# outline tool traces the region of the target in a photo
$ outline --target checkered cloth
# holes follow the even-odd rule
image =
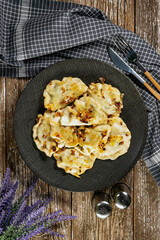
[[[89,58],[96,59],[114,65],[109,58],[107,50],[107,46],[112,44],[114,35],[120,33],[138,53],[141,62],[157,81],[160,83],[160,56],[143,40],[133,33],[121,27],[115,25],[98,9],[72,3],[57,2],[48,0],[0,0],[0,7],[1,11],[0,18],[0,76],[13,78],[24,77],[33,77],[43,69],[52,64],[70,58]],[[149,128],[147,141],[143,153],[143,157],[157,183],[160,184],[160,103],[142,86],[136,85],[145,102],[148,114]],[[141,74],[138,68],[133,66],[135,70]]]

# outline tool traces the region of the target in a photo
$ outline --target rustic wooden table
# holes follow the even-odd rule
[[[53,200],[47,210],[52,211],[60,208],[67,214],[77,215],[77,219],[72,222],[67,222],[64,224],[57,226],[57,230],[65,235],[65,240],[125,240],[160,240],[160,191],[144,162],[141,158],[136,165],[122,181],[127,183],[131,187],[132,193],[132,203],[129,208],[123,211],[113,207],[112,216],[105,220],[97,219],[91,206],[91,198],[94,192],[86,193],[73,193],[56,189],[39,180],[35,190],[29,200],[30,203],[38,199],[46,199],[51,193]],[[13,119],[16,103],[24,88],[29,80],[21,79],[14,79],[0,78],[0,178],[3,174],[6,168],[10,166],[12,179],[19,180],[19,191],[17,195],[22,193],[35,177],[30,170],[25,164],[21,158],[18,152],[14,137],[13,126]],[[73,2],[95,7],[100,9],[116,24],[136,33],[150,43],[156,50],[160,52],[160,39],[158,35],[158,31],[160,27],[160,0],[73,0]],[[53,239],[49,236],[43,237],[41,236],[34,239]]]

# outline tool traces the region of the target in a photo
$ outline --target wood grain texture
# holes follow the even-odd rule
[[[0,78],[0,179],[3,175],[6,167],[5,164],[5,160],[6,156],[5,151],[5,78]]]
[[[134,184],[134,218],[134,239],[139,239],[160,240],[160,190],[157,185],[147,167],[142,159],[139,160],[135,167]],[[135,25],[136,33],[141,37],[151,44],[151,46],[157,50],[160,54],[159,36],[158,31],[160,28],[160,2],[157,0],[146,0],[144,5],[142,0],[140,1],[136,0],[136,10]]]
[[[135,25],[136,33],[141,37],[147,41],[151,46],[157,50],[159,45],[159,31],[160,12],[159,14],[160,8],[160,4],[159,0],[145,0],[145,5],[143,0],[136,0],[136,6]]]
[[[15,142],[13,128],[13,121],[16,104],[18,99],[27,83],[29,82],[28,80],[18,79],[12,79],[6,78],[6,87],[5,85],[4,78],[2,82],[4,86],[6,98],[3,102],[6,106],[6,108],[2,106],[2,110],[6,109],[5,113],[6,119],[6,132],[2,138],[6,141],[6,157],[3,164],[10,168],[11,172],[11,179],[20,181],[19,182],[18,190],[15,198],[18,198],[33,181],[36,177],[30,170],[26,165],[22,159],[19,153]],[[53,196],[53,200],[50,205],[46,208],[46,212],[50,212],[55,211],[59,209],[63,209],[64,214],[71,214],[71,193],[67,193],[58,189],[53,189],[51,186],[49,191],[49,185],[40,180],[38,182],[28,201],[30,205],[38,200],[43,200],[41,201],[47,200],[49,196]],[[58,232],[65,233],[67,237],[65,240],[70,239],[71,231],[71,223],[68,223],[61,225],[60,224],[55,228]],[[46,236],[40,236],[33,239],[46,239]],[[52,239],[52,237],[47,237],[48,239]],[[2,126],[3,128],[3,123]],[[6,140],[5,138],[6,135]]]
[[[36,177],[32,174],[30,170],[26,165],[23,160],[22,160],[17,148],[14,137],[13,125],[13,121],[16,104],[18,99],[21,94],[23,89],[26,85],[28,82],[28,80],[18,79],[12,79],[6,78],[6,166],[10,168],[11,172],[11,177],[14,181],[18,180],[19,182],[18,189],[16,195],[16,199],[19,198],[22,193],[24,193],[25,189],[28,188]],[[46,199],[47,196],[48,198],[48,185],[45,183],[39,180],[38,184],[28,200],[28,203],[31,204],[38,200],[38,199],[42,200]]]
[[[59,209],[62,209],[62,214],[66,214],[71,215],[72,213],[72,196],[71,192],[66,191],[54,188],[51,186],[49,186],[49,196],[50,194],[53,198],[50,205],[50,212],[55,211]],[[72,234],[71,230],[72,226],[72,222],[70,221],[66,221],[68,222],[62,222],[60,225],[59,223],[55,229],[60,233],[65,235],[64,239],[66,240],[70,240],[71,238],[71,234]],[[77,220],[73,220],[73,222],[75,221]]]
[[[27,81],[20,79],[22,80],[12,79],[6,78],[6,85],[5,89],[6,95],[6,100],[5,98],[6,106],[5,112],[6,118],[6,128],[5,126],[6,131],[5,135],[6,149],[6,161],[5,165],[10,168],[11,172],[11,179],[18,180],[19,184],[17,198],[22,194],[27,186],[32,182],[32,178],[33,176],[30,171],[22,160],[18,151],[15,141],[14,137],[13,124],[14,110],[15,112],[16,103],[21,93],[23,87],[26,85]]]
[[[120,181],[127,183],[131,189],[132,202],[129,208],[124,211],[117,209],[112,202],[113,210],[112,215],[105,220],[97,218],[91,205],[91,199],[94,192],[84,193],[72,193],[54,188],[39,180],[35,189],[29,199],[29,203],[32,203],[39,199],[44,200],[48,198],[51,194],[54,197],[46,211],[49,212],[60,209],[66,214],[70,214],[77,215],[77,219],[72,222],[67,222],[64,224],[59,224],[55,229],[59,232],[65,235],[65,240],[145,240],[160,240],[160,191],[158,187],[143,160],[142,158],[136,165],[134,169],[129,173]],[[10,79],[0,78],[0,178],[6,167],[10,167],[11,171],[11,178],[20,182],[17,197],[24,192],[25,188],[29,186],[36,177],[24,163],[20,156],[15,142],[13,130],[13,117],[17,101],[23,89],[29,80],[19,79]],[[156,50],[160,52],[160,4],[159,0],[72,0],[72,2],[83,4],[98,8],[104,12],[113,23],[126,28],[131,31],[135,31],[140,36],[150,43]],[[60,239],[55,237],[41,235],[34,238],[35,240],[52,239]],[[110,189],[103,189],[108,193]]]
[[[134,239],[140,239],[159,240],[160,238],[160,224],[159,219],[160,213],[159,209],[160,205],[160,193],[159,189],[152,176],[145,164],[142,158],[135,166],[134,193]]]

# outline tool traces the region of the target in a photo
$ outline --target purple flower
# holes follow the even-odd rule
[[[36,211],[31,212],[31,214],[27,217],[28,219],[29,220],[37,218],[38,216],[42,214],[42,213],[45,209],[45,207],[43,206],[41,207],[40,208],[35,210]]]
[[[17,222],[17,224],[21,224],[21,221],[22,223],[33,210],[37,209],[38,206],[41,205],[42,201],[41,203],[41,200],[39,200],[31,206],[26,206],[23,212],[19,218]]]
[[[16,225],[17,221],[18,223],[19,218],[21,215],[22,214],[27,202],[27,200],[24,200],[21,205],[17,212],[13,217],[10,223]]]
[[[45,228],[43,226],[38,229],[36,229],[34,230],[29,232],[28,234],[24,235],[17,240],[28,240],[34,236],[42,232],[44,232]]]
[[[5,218],[5,210],[1,210],[3,211],[0,213],[0,228],[2,226],[4,218]]]
[[[59,210],[54,212],[53,216],[56,217],[60,214],[61,214],[62,210],[61,209]]]
[[[0,236],[1,234],[3,230],[4,229],[0,227]]]
[[[12,187],[9,192],[4,196],[5,197],[1,199],[3,200],[0,202],[0,211],[4,208],[5,209],[7,205],[10,205],[14,198],[15,194],[16,191],[18,186],[18,182],[16,182],[14,186],[13,185],[13,189]]]
[[[51,197],[47,199],[47,200],[43,202],[41,206],[45,206],[45,208],[52,199],[53,199],[52,195]]]
[[[2,219],[0,226],[1,224],[1,228],[2,226],[4,231],[10,222],[10,218],[12,210],[12,204],[11,204],[7,206],[4,211],[5,213],[3,220]]]
[[[1,185],[0,189],[2,189],[2,186],[3,188],[6,183],[6,187],[7,186],[10,179],[10,170],[8,167],[5,172],[4,178],[1,179]]]
[[[10,169],[8,168],[7,167],[4,177],[1,182],[0,192],[0,196],[3,194],[1,193],[5,194],[9,189],[10,185],[10,179],[9,175],[10,173]]]
[[[36,178],[32,184],[25,192],[21,197],[20,200],[27,198],[31,192],[32,192],[35,187],[38,180],[38,178]]]
[[[46,230],[46,233],[51,235],[54,236],[60,237],[64,237],[64,235],[57,232],[53,231],[49,229],[50,230]]]
[[[45,207],[40,207],[40,208],[35,210],[35,211],[30,213],[27,217],[20,225],[23,225],[21,226],[25,225],[27,228],[31,226],[32,225],[34,225],[34,223],[42,213],[44,211]]]
[[[18,185],[18,181],[14,184],[10,182],[9,175],[10,170],[7,168],[4,179],[2,179],[2,184],[0,188],[0,239],[24,240],[27,240],[40,233],[46,233],[55,236],[59,236],[63,237],[63,235],[49,229],[52,226],[58,222],[75,219],[77,217],[66,215],[62,215],[62,210],[55,211],[50,214],[45,214],[43,213],[47,205],[51,201],[52,197],[51,197],[42,203],[40,200],[30,206],[26,206],[27,202],[27,198],[34,188],[36,184],[38,179],[36,179],[33,183],[17,201],[13,205],[13,202]]]

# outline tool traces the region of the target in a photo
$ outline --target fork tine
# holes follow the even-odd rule
[[[130,49],[129,45],[125,43],[122,39],[119,39],[119,42],[126,48],[130,50]]]
[[[114,41],[116,44],[117,42],[117,46],[118,45],[120,50],[122,49],[120,48],[125,49],[126,47],[123,43],[123,41],[122,43],[119,37],[120,36],[116,36],[115,40]]]
[[[128,44],[122,36],[120,36],[121,43],[122,41],[125,45],[127,47],[131,50],[132,50],[131,46]]]
[[[119,50],[125,55],[129,54],[131,50],[133,50],[120,34],[118,34],[115,36],[114,43]]]
[[[114,43],[119,50],[124,54],[128,54],[128,53],[127,49],[119,42],[120,41],[114,40]]]
[[[121,43],[125,45],[129,50],[133,50],[131,47],[119,33],[118,38],[120,42],[121,40]]]
[[[121,48],[127,52],[130,50],[120,41],[118,43],[120,47]]]

